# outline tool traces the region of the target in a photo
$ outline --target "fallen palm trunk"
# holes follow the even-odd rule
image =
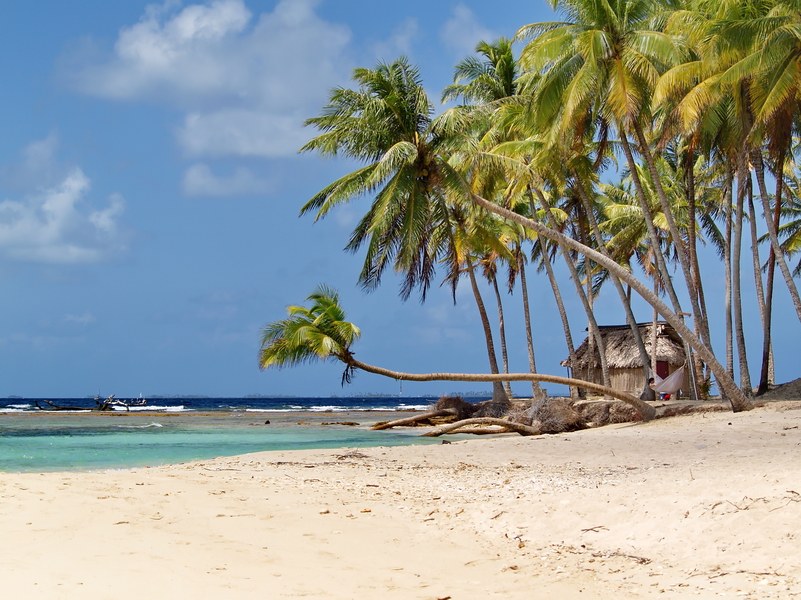
[[[591,382],[558,376],[527,373],[493,374],[432,373],[424,374],[413,374],[394,371],[366,364],[349,357],[347,361],[349,368],[358,369],[398,380],[413,381],[459,381],[472,382],[535,381],[553,383],[568,386],[575,386],[616,398],[634,407],[639,413],[643,421],[648,421],[653,419],[655,415],[655,408],[631,394]]]
[[[494,425],[502,427],[509,431],[514,431],[523,435],[541,435],[541,428],[513,422],[498,418],[486,417],[480,417],[461,420],[451,424],[443,425],[421,435],[421,437],[437,437],[444,434],[453,432],[463,427],[474,425]]]
[[[441,409],[401,419],[376,424],[370,429],[375,430],[383,430],[398,426],[403,426],[415,424],[418,422],[432,418],[444,416],[455,416],[458,412],[454,409]]]

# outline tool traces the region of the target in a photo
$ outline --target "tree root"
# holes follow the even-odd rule
[[[488,417],[483,417],[479,418],[474,418],[464,419],[451,424],[443,425],[421,435],[421,437],[437,437],[444,434],[452,432],[462,427],[473,425],[494,425],[502,427],[507,431],[513,431],[523,435],[539,435],[542,433],[539,427],[531,426],[513,422],[504,419]]]
[[[509,433],[509,430],[505,428],[493,427],[482,428],[474,427],[470,427],[465,429],[446,432],[445,435],[452,434],[460,434],[483,435],[493,435],[505,433]]]
[[[456,409],[440,409],[397,420],[379,423],[378,423],[371,427],[371,430],[383,430],[398,426],[412,425],[418,422],[432,418],[444,416],[455,416],[457,413]]]

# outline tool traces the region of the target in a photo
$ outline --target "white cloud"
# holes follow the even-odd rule
[[[118,231],[118,218],[124,209],[124,200],[120,194],[111,194],[106,208],[95,210],[83,206],[91,185],[89,179],[80,168],[74,167],[54,183],[45,185],[20,199],[6,199],[0,202],[0,260],[62,264],[96,262],[126,247],[126,236]],[[42,141],[32,143],[23,152],[23,166],[29,177],[39,173],[39,182],[47,182],[49,174],[63,170],[52,158],[56,148],[56,140],[52,135]]]
[[[407,18],[394,30],[392,35],[387,41],[379,43],[374,46],[374,54],[379,60],[386,61],[394,60],[399,55],[411,55],[414,41],[418,38],[419,25],[417,20],[413,18]]]
[[[308,132],[304,132],[301,126],[302,120],[299,116],[286,115],[264,112],[258,110],[233,108],[220,110],[211,114],[194,113],[187,115],[184,125],[178,132],[177,138],[188,155],[216,157],[233,155],[240,156],[279,157],[296,154],[298,150],[310,137]]]
[[[45,139],[31,142],[22,150],[20,160],[13,164],[4,166],[2,170],[5,182],[14,188],[27,190],[50,185],[67,172],[55,162],[55,154],[59,144],[58,134],[54,131],[49,134]]]
[[[319,0],[281,0],[272,12],[261,14],[255,19],[242,0],[214,0],[178,9],[173,2],[149,7],[139,23],[122,29],[114,47],[113,55],[100,64],[88,65],[72,73],[73,83],[84,93],[121,100],[146,100],[164,102],[188,111],[184,124],[177,134],[178,141],[186,153],[193,156],[218,156],[224,154],[269,157],[293,155],[310,135],[302,129],[302,121],[323,104],[329,89],[347,78],[350,61],[345,57],[351,34],[347,27],[323,21],[313,12]]]
[[[68,322],[72,322],[77,323],[81,325],[86,325],[94,323],[97,319],[94,315],[87,311],[82,315],[73,315],[69,314],[65,315],[64,320]]]
[[[443,26],[440,32],[440,38],[446,46],[454,52],[455,57],[460,59],[474,53],[476,45],[482,40],[490,42],[497,38],[493,32],[480,24],[472,11],[463,4],[458,4],[453,11],[453,15]]]
[[[207,164],[200,163],[191,166],[184,174],[183,185],[183,191],[188,196],[226,196],[260,194],[267,193],[273,187],[269,181],[256,177],[249,169],[238,166],[230,176],[218,176],[214,174]]]

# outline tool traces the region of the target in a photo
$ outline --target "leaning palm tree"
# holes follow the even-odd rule
[[[361,334],[360,329],[351,323],[347,322],[345,313],[340,304],[338,291],[322,284],[306,299],[313,304],[309,307],[293,305],[287,308],[288,318],[268,324],[262,331],[262,346],[259,357],[260,368],[265,369],[272,366],[293,366],[316,360],[324,360],[333,357],[348,365],[342,377],[343,384],[351,381],[354,367],[350,366],[352,358],[350,347]]]
[[[636,408],[644,420],[651,420],[655,414],[654,408],[630,394],[589,382],[556,376],[526,373],[498,374],[431,373],[427,374],[413,374],[395,371],[363,363],[355,358],[351,346],[361,335],[360,328],[346,320],[346,314],[340,303],[338,291],[321,284],[306,300],[311,302],[311,307],[291,306],[287,308],[288,318],[267,324],[262,331],[259,365],[262,370],[274,367],[287,367],[317,361],[338,360],[346,364],[341,383],[351,382],[355,370],[359,370],[392,378],[396,380],[417,381],[453,381],[476,382],[535,381],[577,386],[617,398]]]

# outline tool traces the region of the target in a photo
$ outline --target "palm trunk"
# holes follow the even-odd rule
[[[485,336],[487,349],[491,372],[494,374],[499,374],[499,372],[496,355],[490,324],[482,298],[479,290],[474,271],[474,267],[470,258],[467,258],[467,268],[472,290],[477,304]],[[501,380],[493,382],[493,391],[492,402],[508,403],[509,399],[503,387]]]
[[[526,275],[525,263],[521,247],[516,248],[516,256],[521,283],[525,325],[525,329],[530,372],[537,373],[533,340],[531,323],[530,308]],[[536,401],[544,398],[545,394],[539,382],[532,381],[532,399]]]
[[[610,387],[609,373],[604,343],[593,312],[589,299],[584,291],[580,276],[576,267],[574,260],[565,246],[557,240],[562,255],[568,268],[572,280],[587,315],[589,335],[597,346],[599,362],[601,367],[603,381],[605,386]],[[541,192],[537,190],[538,196],[548,218],[551,223],[555,225],[555,220],[551,212],[548,204]]]
[[[755,286],[760,314],[760,318],[763,330],[763,344],[766,337],[768,340],[768,344],[767,348],[763,346],[763,365],[767,366],[767,360],[769,345],[770,334],[769,333],[770,325],[767,319],[767,309],[761,270],[761,263],[759,255],[759,242],[756,221],[756,214],[754,206],[753,195],[751,187],[749,185],[748,194],[749,226],[751,238],[751,243],[752,263],[754,275]],[[765,368],[765,375],[768,373]]]
[[[633,126],[640,148],[641,154],[645,159],[671,235],[676,253],[684,276],[689,295],[694,318],[700,326],[702,333],[702,339],[709,343],[709,329],[706,320],[706,315],[702,314],[698,302],[698,293],[695,287],[683,240],[676,224],[673,214],[658,173],[655,161],[640,124],[635,122]]]
[[[685,170],[687,181],[687,193],[689,214],[688,219],[688,252],[693,280],[698,297],[699,308],[708,326],[708,318],[703,285],[698,258],[696,233],[697,215],[694,168],[695,164],[695,151],[688,145]],[[703,379],[702,364],[696,353],[691,353],[690,360],[692,364],[695,398],[698,401],[698,390],[703,388]],[[694,332],[706,343],[711,345],[711,339],[704,338],[703,329],[698,321],[694,319]]]
[[[765,289],[765,320],[768,326],[764,329],[763,342],[763,353],[759,384],[757,391],[757,396],[766,393],[772,383],[771,377],[772,355],[772,311],[775,269],[776,261],[772,245],[769,252]],[[786,152],[782,146],[777,159],[776,170],[776,188],[775,201],[773,213],[774,225],[777,231],[779,227],[784,186],[783,172]]]
[[[638,173],[637,168],[626,133],[620,123],[618,127],[624,152],[634,185],[637,197],[640,203],[649,237],[649,240],[653,250],[658,272],[676,314],[680,314],[682,310],[678,297],[673,286],[672,281],[661,252],[659,240],[653,221],[653,216]]]
[[[724,256],[725,270],[725,324],[726,346],[726,371],[734,378],[733,353],[732,277],[732,227],[733,181],[731,164],[727,159],[727,176],[723,207],[725,222]]]
[[[541,261],[545,268],[554,297],[563,327],[568,353],[571,365],[577,365],[577,360],[569,322],[560,290],[548,253],[548,249],[543,242],[541,236],[536,239],[540,249]],[[531,189],[528,187],[529,204],[533,222],[539,223],[536,207]],[[578,388],[570,385],[569,389],[571,400],[578,400]],[[573,369],[571,366],[571,375]]]
[[[654,307],[652,318],[652,324],[650,334],[651,362],[651,368],[653,373],[656,374],[657,352],[657,334],[658,312]],[[654,273],[653,292],[658,295],[658,291],[659,287],[656,273]]]
[[[505,331],[505,322],[501,296],[496,278],[492,276],[491,281],[496,299],[498,310],[499,336],[501,347],[503,373],[509,373],[508,356]],[[511,386],[509,382],[504,382],[504,389],[509,399],[513,397]]]
[[[764,170],[761,153],[755,151],[753,155],[762,202],[763,210],[764,215],[769,237],[776,261],[784,278],[799,320],[801,322],[801,298],[790,271],[784,254],[781,249],[778,237],[778,228],[770,217],[772,213],[770,206],[763,174]]]
[[[741,250],[744,202],[747,192],[747,185],[750,185],[750,178],[747,172],[745,153],[741,153],[738,162],[738,190],[735,216],[732,264],[732,279],[734,314],[734,331],[737,348],[740,376],[740,387],[749,398],[752,394],[747,358],[743,326],[741,294]]]
[[[470,196],[471,201],[493,213],[523,226],[542,236],[573,249],[590,258],[631,286],[648,304],[657,309],[666,321],[672,325],[677,332],[700,356],[708,365],[717,378],[720,389],[725,394],[734,413],[753,408],[750,402],[716,358],[712,350],[706,345],[685,325],[684,321],[645,286],[633,275],[608,257],[582,244],[559,232],[496,204],[472,192]]]
[[[577,365],[577,359],[568,317],[561,294],[559,284],[556,278],[548,253],[548,249],[542,241],[542,239],[538,239],[538,244],[540,245],[541,259],[546,271],[563,327],[564,334],[571,365]],[[571,399],[578,400],[578,388],[572,385],[569,389]]]
[[[632,332],[633,338],[638,348],[644,371],[644,380],[646,383],[651,371],[648,366],[649,362],[648,354],[642,339],[641,333],[635,317],[631,308],[630,297],[625,291],[621,282],[614,274],[610,274],[610,278],[614,286],[617,291],[626,315],[626,320]],[[604,255],[609,256],[605,243],[585,190],[581,181],[574,172],[574,178],[577,184],[578,194],[588,218],[598,248]]]

